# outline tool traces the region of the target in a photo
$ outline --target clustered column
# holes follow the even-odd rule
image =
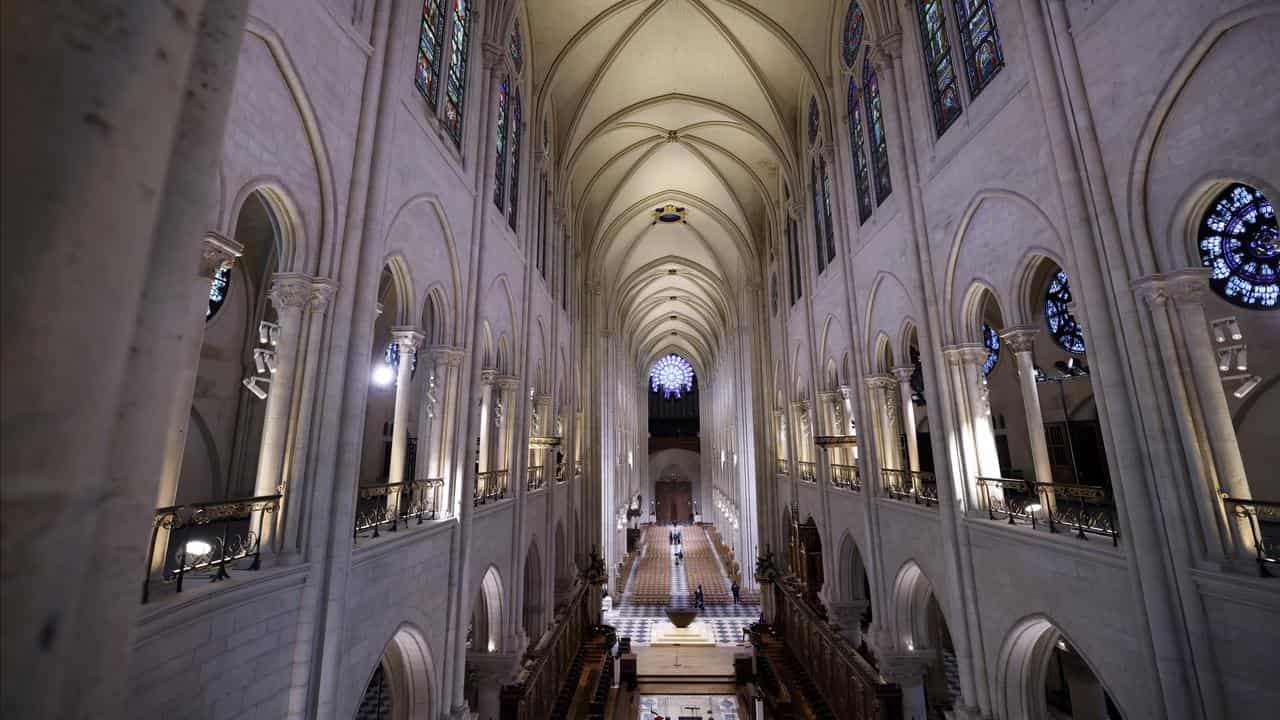
[[[408,422],[411,400],[413,366],[416,359],[417,349],[424,336],[418,329],[407,327],[394,328],[392,332],[393,341],[398,345],[398,359],[393,418],[391,454],[388,483],[395,484],[405,481],[404,475],[406,460]]]

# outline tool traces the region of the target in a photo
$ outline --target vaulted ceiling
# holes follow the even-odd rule
[[[785,183],[798,193],[799,128],[809,92],[829,67],[830,48],[837,41],[845,4],[836,0],[529,0],[527,7],[535,86],[554,117],[553,134],[563,191],[573,199],[572,231],[591,281],[600,282],[619,335],[630,340],[639,364],[672,350],[685,354],[700,371],[711,365],[730,324],[737,325],[734,297],[745,282],[756,282]],[[669,204],[685,209],[685,222],[655,222],[653,211]]]

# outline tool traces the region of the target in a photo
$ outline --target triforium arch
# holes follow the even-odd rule
[[[1122,711],[1121,703],[1107,690],[1105,679],[1097,672],[1096,667],[1071,639],[1049,618],[1043,615],[1035,615],[1021,620],[1012,627],[1002,643],[996,662],[993,680],[995,685],[995,717],[1004,719],[1023,718],[1030,720],[1049,719],[1068,710],[1074,716],[1118,718],[1131,717]]]
[[[435,703],[438,696],[436,664],[428,642],[422,630],[406,622],[398,628],[381,653],[354,711],[354,717],[358,720],[384,718],[391,720],[433,720],[438,716],[439,708]]]

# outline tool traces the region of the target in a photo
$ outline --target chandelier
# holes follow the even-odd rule
[[[653,392],[662,392],[664,399],[673,397],[680,398],[683,392],[693,390],[694,372],[692,366],[681,356],[674,354],[668,354],[657,361],[651,369],[650,374],[651,388]]]

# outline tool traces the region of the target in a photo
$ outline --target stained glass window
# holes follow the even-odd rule
[[[825,247],[825,238],[821,194],[821,185],[818,174],[818,161],[815,157],[811,162],[811,175],[810,182],[812,190],[813,210],[813,219],[815,231],[814,239],[816,251],[815,256],[819,273],[824,272],[827,262],[827,253]]]
[[[509,80],[504,78],[498,87],[497,102],[496,155],[494,193],[494,203],[500,209],[504,208],[506,185],[505,179],[508,126],[508,109],[509,97],[508,88]]]
[[[462,136],[464,106],[466,90],[471,11],[468,0],[454,0],[452,39],[452,51],[449,59],[446,91],[444,120],[446,128],[456,144],[460,145]]]
[[[890,194],[892,189],[890,178],[886,140],[877,77],[870,60],[869,52],[864,60],[863,81],[871,162],[875,182],[876,202],[881,205]]]
[[[522,41],[518,19],[514,24],[509,40],[509,52],[513,65],[517,72],[522,71],[523,61],[523,54]]]
[[[1273,205],[1257,188],[1235,182],[1218,195],[1202,219],[1198,239],[1202,264],[1210,269],[1210,285],[1215,292],[1228,301],[1242,307],[1258,309],[1275,309],[1280,303],[1280,231]]]
[[[692,391],[695,377],[692,366],[681,356],[674,354],[668,354],[659,359],[650,370],[651,391],[655,392],[661,392],[664,398],[681,397],[683,392]]]
[[[229,290],[231,269],[229,265],[224,265],[215,273],[210,286],[206,316],[206,321],[212,319],[224,304]]]
[[[859,220],[861,224],[871,216],[873,208],[867,162],[863,142],[861,117],[859,107],[859,91],[855,80],[851,78],[848,87],[848,114],[851,151],[853,156],[853,167]]]
[[[854,67],[857,59],[857,54],[862,40],[864,29],[864,17],[859,3],[855,0],[849,6],[846,15],[843,40],[843,56],[844,64],[848,67]]]
[[[820,118],[818,104],[816,98],[811,97],[809,105],[808,114],[807,132],[808,142],[812,145],[816,140],[818,135]]]
[[[918,17],[921,31],[925,64],[929,74],[931,99],[936,130],[939,136],[961,115],[961,109],[957,83],[945,27],[946,23],[941,0],[917,0]]]
[[[1059,270],[1050,282],[1046,291],[1045,310],[1046,322],[1053,338],[1067,352],[1077,355],[1085,354],[1085,346],[1082,329],[1068,308],[1072,298],[1068,278],[1064,271]]]
[[[424,0],[419,41],[418,56],[415,80],[416,85],[432,110],[437,108],[439,96],[439,80],[441,61],[443,54],[443,45],[445,12],[442,6],[444,0]]]
[[[960,33],[961,45],[971,96],[976,97],[1005,64],[996,23],[990,0],[953,0]]]
[[[823,215],[826,250],[828,263],[834,261],[836,250],[834,239],[834,228],[832,220],[831,199],[831,185],[830,174],[824,158],[819,157],[818,161],[821,195],[821,206]]]
[[[509,204],[508,223],[512,230],[516,229],[519,194],[522,129],[522,111],[520,95],[518,89],[514,95],[512,110],[511,148],[512,162],[510,181]]]
[[[984,322],[982,325],[983,343],[987,351],[987,357],[983,365],[983,371],[984,375],[989,375],[997,364],[999,359],[1000,349],[1000,339],[998,333],[988,324]]]

